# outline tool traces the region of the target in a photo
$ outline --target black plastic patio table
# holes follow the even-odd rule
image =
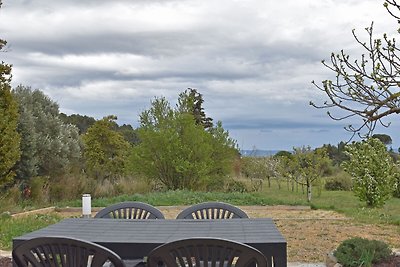
[[[270,263],[273,262],[274,266],[283,267],[287,267],[287,244],[285,239],[276,227],[271,218],[231,219],[219,220],[195,220],[181,219],[147,220],[108,219],[92,218],[71,218],[65,219],[60,222],[13,239],[13,247],[17,246],[20,242],[36,237],[45,236],[62,236],[78,238],[96,243],[106,247],[116,252],[124,260],[143,258],[153,249],[162,244],[180,239],[196,237],[209,237],[229,239],[247,244],[260,250],[267,258]]]

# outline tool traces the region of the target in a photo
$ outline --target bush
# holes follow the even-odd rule
[[[342,172],[342,173],[327,179],[325,185],[325,189],[329,191],[351,191],[352,187],[352,181],[350,176],[346,173]]]
[[[243,193],[248,191],[247,188],[246,184],[244,182],[232,179],[230,179],[225,186],[225,192],[238,192]]]
[[[39,176],[30,179],[29,183],[30,189],[29,188],[30,191],[26,197],[30,197],[34,203],[38,204],[42,204],[47,202],[48,200],[48,195],[49,177]]]
[[[346,267],[372,266],[372,263],[376,263],[387,260],[392,254],[391,250],[387,244],[381,241],[375,240],[370,240],[357,237],[355,238],[347,239],[340,244],[334,254],[337,259],[339,263]]]
[[[342,163],[343,169],[353,177],[353,190],[355,194],[361,201],[365,201],[369,207],[374,207],[381,206],[392,196],[395,183],[396,173],[396,169],[392,159],[387,151],[386,146],[377,139],[369,138],[367,140],[349,145],[346,152],[349,156],[350,160]]]

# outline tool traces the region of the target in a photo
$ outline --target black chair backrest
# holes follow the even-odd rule
[[[89,266],[94,267],[101,267],[106,264],[111,264],[115,267],[125,267],[125,265],[119,256],[112,251],[104,247],[91,242],[86,241],[73,238],[61,237],[40,237],[25,241],[13,249],[12,256],[17,267],[26,267],[30,266],[37,267],[85,267]]]
[[[189,207],[185,209],[178,214],[177,219],[223,219],[244,218],[248,218],[248,216],[245,212],[238,208],[230,204],[221,202],[206,202],[198,204]]]
[[[214,267],[246,267],[251,266],[264,267],[268,266],[267,260],[261,252],[254,248],[244,244],[229,240],[212,238],[192,238],[190,239],[186,239],[174,241],[160,246],[152,250],[149,254],[147,260],[148,267],[205,267],[209,266]]]
[[[95,218],[104,218],[125,219],[165,219],[165,218],[161,211],[154,207],[146,203],[138,202],[122,202],[107,207],[99,211],[95,216]]]

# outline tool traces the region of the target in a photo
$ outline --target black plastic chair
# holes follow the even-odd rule
[[[94,267],[100,267],[112,264],[115,267],[125,267],[125,265],[119,256],[109,249],[91,242],[72,238],[62,237],[40,237],[25,241],[13,249],[12,256],[17,267],[26,267],[30,266],[37,267],[85,267],[89,266]]]
[[[174,241],[160,246],[152,250],[149,254],[147,260],[147,267],[205,267],[209,266],[216,267],[255,267],[268,267],[267,258],[258,250],[245,244],[225,239],[207,238],[192,238],[190,239],[186,239]]]
[[[221,202],[206,202],[198,204],[189,207],[180,212],[177,216],[177,219],[223,219],[244,218],[248,218],[248,216],[245,212],[238,208],[230,204]]]
[[[140,202],[122,202],[107,207],[99,211],[95,216],[95,218],[104,218],[125,219],[165,219],[165,218],[161,211],[154,207],[148,204]]]

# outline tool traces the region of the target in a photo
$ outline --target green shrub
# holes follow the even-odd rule
[[[247,188],[246,184],[244,182],[233,179],[231,179],[226,183],[225,187],[225,191],[228,192],[238,192],[243,193],[248,191]]]
[[[49,177],[39,176],[30,179],[29,183],[30,189],[30,197],[34,203],[38,204],[42,204],[47,202],[48,200],[48,195]]]
[[[346,153],[350,156],[350,161],[343,162],[342,167],[353,177],[353,190],[355,194],[361,201],[365,201],[369,207],[376,207],[384,205],[387,200],[392,197],[396,175],[396,169],[392,159],[387,151],[386,146],[377,139],[373,138],[369,138],[369,139],[346,146]]]
[[[391,250],[387,244],[381,241],[375,240],[370,240],[362,238],[357,237],[355,238],[347,239],[340,244],[334,254],[337,259],[339,263],[346,267],[356,267],[363,266],[368,267],[372,266],[372,263],[377,263],[388,259],[392,254]]]
[[[352,181],[350,176],[346,173],[343,172],[335,176],[331,177],[326,180],[325,186],[324,186],[326,190],[331,191],[351,191],[352,187]]]

